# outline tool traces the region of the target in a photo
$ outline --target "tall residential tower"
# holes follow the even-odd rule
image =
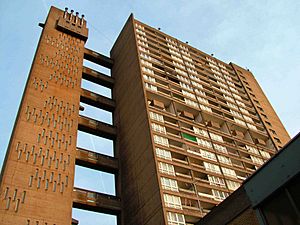
[[[232,63],[227,64],[180,41],[142,23],[130,16],[114,45],[109,58],[84,47],[88,34],[84,17],[52,7],[45,24],[29,76],[1,174],[1,199],[0,206],[1,224],[51,225],[72,224],[72,207],[118,215],[118,224],[175,224],[179,225],[195,223],[240,186],[242,182],[282,147],[290,138],[275,112],[251,72]],[[116,197],[74,187],[74,172],[75,164],[97,170],[109,172],[116,175]],[[90,150],[76,147],[78,130],[110,139],[114,141],[114,157],[105,156]],[[113,112],[113,126],[79,115],[80,102]],[[112,89],[112,100],[80,87],[82,78]],[[110,77],[83,66],[83,59],[91,61],[112,70]]]

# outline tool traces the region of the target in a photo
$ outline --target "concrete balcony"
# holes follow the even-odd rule
[[[113,140],[116,138],[116,127],[113,126],[109,124],[102,122],[83,116],[79,116],[78,123],[78,128],[79,130],[105,138],[107,138]]]
[[[85,89],[82,89],[81,92],[80,101],[87,104],[91,105],[98,108],[112,112],[114,111],[115,107],[115,101],[114,101],[111,99],[97,94],[93,92],[89,91]]]
[[[92,62],[100,65],[107,68],[111,69],[113,65],[113,60],[110,58],[94,51],[86,48],[84,50],[84,59],[86,59]]]
[[[73,191],[73,207],[76,208],[109,214],[116,215],[120,214],[121,210],[121,201],[119,197],[114,196],[95,192],[78,188],[74,188]]]
[[[109,88],[113,88],[114,83],[114,79],[113,78],[109,76],[104,74],[97,71],[84,66],[83,67],[82,74],[82,78],[95,83],[103,86]]]
[[[77,148],[76,155],[76,165],[78,165],[86,167],[93,169],[99,170],[110,173],[117,173],[119,168],[118,163],[118,159],[105,155],[91,151],[85,149],[79,148]]]

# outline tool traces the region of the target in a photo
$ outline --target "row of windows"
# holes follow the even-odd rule
[[[150,51],[144,48],[145,47],[146,47],[144,42],[142,41],[137,42],[140,44],[139,49],[142,51],[150,53],[148,52]],[[177,62],[175,62],[173,60],[173,64],[178,66],[180,68],[184,69],[184,66],[181,64]],[[189,72],[196,74],[198,73],[195,70],[188,68]],[[174,59],[176,59],[176,61],[178,61],[182,62],[183,61],[176,56],[173,56]],[[188,65],[193,68],[194,68],[194,65],[188,62],[185,64]],[[186,57],[183,57],[189,61],[192,61],[192,59],[188,57],[184,56]],[[230,83],[228,84],[234,85],[231,81],[227,81]],[[237,92],[237,90],[234,89],[232,90]],[[141,54],[145,55],[142,53],[141,53]],[[220,69],[223,70],[225,69]],[[141,46],[145,46],[143,47]],[[226,77],[228,77],[227,75]]]
[[[213,146],[217,151],[218,151],[222,152],[226,154],[228,153],[226,147],[215,143],[212,144],[211,142],[201,138],[190,135],[186,133],[182,133],[183,138],[195,142],[199,145],[208,148],[212,149]],[[203,129],[193,126],[192,128],[195,134],[202,136],[206,138],[209,138],[209,134],[213,141],[219,141],[217,142],[223,143],[224,141],[222,136],[214,133],[213,132],[209,132]],[[264,158],[269,159],[271,156],[268,152],[261,150],[260,151],[254,147],[245,144],[245,148],[248,152]],[[153,123],[151,125],[153,130],[161,133],[166,134],[166,130],[165,126],[159,124]],[[161,122],[164,122],[163,116],[157,113],[151,112],[149,114],[151,119]],[[168,141],[165,137],[164,139],[158,137],[154,137],[156,138],[156,143],[168,146]],[[252,159],[256,163],[260,160]]]
[[[226,181],[226,182],[228,189],[233,191],[237,189],[241,184],[237,182],[229,180],[227,180],[227,178],[224,182],[224,179],[216,176],[208,175],[208,179],[210,184],[213,185],[219,186],[221,187],[225,187],[225,182]]]
[[[228,189],[233,191],[240,187],[240,183],[234,181],[221,178],[217,176],[207,175],[210,185],[219,186],[224,188],[226,187],[225,182],[225,180],[228,188]],[[161,177],[161,180],[162,188],[166,190],[169,190],[177,192],[179,191],[177,181],[169,178],[163,177]]]
[[[193,88],[190,87],[186,84],[190,84],[191,83],[189,79],[187,77],[187,73],[179,69],[175,68],[175,71],[180,74],[177,74],[177,78],[182,81],[183,81],[183,83],[181,82],[181,86],[183,86],[182,84],[184,83],[187,85],[185,86],[183,87],[188,89],[188,90],[193,92]],[[152,68],[152,64],[144,60],[141,60],[142,64],[146,66],[144,66],[142,67],[142,71],[146,72],[146,73],[154,75],[154,71],[151,69],[149,68]],[[236,94],[232,93],[227,90],[227,86],[224,86],[224,84],[219,82],[217,82],[221,87],[218,88],[223,92],[231,96],[231,95],[235,97],[237,99],[242,100],[240,96]],[[198,88],[203,89],[203,86],[197,82],[193,81],[192,80],[192,84]],[[246,107],[244,103],[237,100],[237,103],[242,106],[245,107]],[[191,93],[190,92],[188,96],[190,96],[195,99],[195,96]],[[231,88],[232,91],[236,91],[238,90],[234,89]],[[229,97],[227,98],[232,99],[230,100],[234,101],[233,98]],[[186,92],[182,94],[187,94],[187,92]]]
[[[232,165],[231,159],[228,157],[221,155],[216,154],[202,149],[198,149],[194,148],[192,150],[188,150],[188,152],[198,155],[204,158],[209,159],[213,161],[217,161],[217,158],[220,163],[228,164],[226,165]],[[162,158],[172,160],[172,159],[170,151],[158,148],[156,148],[157,155]],[[250,158],[254,164],[262,165],[265,162],[261,158],[254,156],[250,154]],[[155,135],[155,143],[159,144],[164,143],[168,143],[168,139],[166,138]],[[223,153],[228,154],[226,147],[217,144],[213,144],[216,150]],[[202,139],[196,138],[196,141],[197,139],[199,145],[211,148],[211,143]],[[246,148],[250,149],[249,152],[259,154],[258,150],[256,148],[252,147],[246,145]],[[263,152],[265,158],[269,158],[270,154],[269,153],[262,150],[260,151]],[[236,176],[230,172],[228,174],[226,169],[224,173],[231,175]],[[205,168],[209,170],[211,168]],[[211,170],[215,171],[217,170],[213,169]]]
[[[255,103],[257,108],[260,110],[260,114],[265,120],[264,119],[265,124],[266,124],[270,127],[272,127],[272,125],[269,121],[269,119],[266,114],[263,113],[264,111],[262,107],[261,108],[259,101],[255,98],[257,97],[253,94],[253,90],[250,87],[249,83],[248,83],[246,78],[241,71],[238,71],[241,78],[242,78],[243,82],[248,90],[249,95],[252,96],[253,99],[252,99],[254,103]],[[273,129],[268,128],[270,132],[274,135],[278,135],[277,134]],[[274,137],[275,141],[279,144],[281,144],[281,141],[276,137]]]
[[[237,111],[234,110],[240,110],[241,112],[249,115],[249,112],[245,109],[237,107],[236,105],[230,102],[227,102],[228,107],[232,108],[234,109],[230,109],[231,114],[234,116],[234,121],[240,125],[244,126],[245,128],[247,125],[250,129],[254,130],[258,130],[256,126],[250,123],[254,123],[253,119],[251,117],[244,115]],[[198,109],[200,105],[200,109],[205,111],[212,112],[212,109],[206,105],[210,105],[209,104],[208,100],[202,97],[198,96],[197,97],[199,104],[197,102],[190,99],[188,99],[191,98],[195,100],[196,96],[188,91],[182,90],[183,95],[190,98],[185,98],[184,97],[185,104],[189,105]],[[149,84],[148,81],[154,83],[155,83],[155,78],[152,77],[148,75],[144,74],[144,80],[148,82],[145,83],[145,87],[153,91],[157,91],[157,87],[153,84]],[[181,82],[180,84],[181,86],[185,86],[185,88],[190,88],[189,86]],[[197,90],[196,88],[196,92],[203,95],[204,93],[199,92],[198,88]],[[145,67],[143,67],[143,70],[145,71],[148,69]],[[244,122],[244,121],[244,120],[248,122]]]
[[[225,198],[229,196],[230,195],[226,192],[221,191],[212,189],[213,195],[215,199],[221,201],[225,199]]]
[[[224,179],[217,176],[208,175],[208,180],[210,184],[210,185],[219,186],[224,188],[226,187],[225,182],[226,180],[226,182],[228,189],[233,191],[240,187],[240,183],[234,181],[228,180],[226,179],[225,181]],[[179,191],[177,182],[176,180],[164,177],[161,177],[161,180],[162,188],[166,190],[170,190],[176,192],[178,192]]]
[[[237,179],[238,177],[235,171],[235,170],[221,166],[212,163],[204,162],[203,161],[203,165],[206,171],[212,172],[218,174],[224,174],[225,176],[232,177]],[[175,170],[173,165],[167,163],[161,162],[159,162],[159,169],[161,173],[169,174],[170,175],[175,176]],[[264,162],[260,159],[255,157],[258,161],[259,160],[257,164],[263,163]],[[206,154],[208,153],[203,153],[208,155],[205,156],[211,157],[213,156]],[[228,160],[228,157],[227,159],[224,160]],[[252,156],[251,158],[253,158]]]
[[[182,53],[182,57],[185,58],[185,57],[189,58],[191,57],[190,50],[185,46],[181,44],[177,45],[177,41],[171,39],[163,36],[162,34],[156,35],[161,40],[165,39],[166,43],[167,46],[174,51],[173,54],[180,54],[178,53],[179,51]],[[146,36],[145,30],[143,26],[140,25],[138,25],[142,27],[136,27],[138,38],[141,38],[142,35]],[[219,63],[218,62],[219,68],[220,66],[221,70],[227,71],[228,68],[227,68],[225,64]],[[209,57],[202,56],[201,53],[202,59],[204,61],[206,60],[215,62],[215,60]],[[195,50],[191,49],[191,52],[197,56],[196,58],[199,59],[199,55]],[[235,74],[230,74],[233,76],[235,76]],[[149,31],[150,33],[150,30],[146,31],[148,32]],[[152,41],[150,42],[154,42],[156,41]],[[148,34],[151,36],[153,35]],[[231,68],[230,71],[232,71]],[[217,66],[217,63],[215,63],[216,64]]]
[[[165,206],[172,208],[178,209],[182,209],[182,207],[181,198],[177,196],[169,194],[165,194],[163,195],[164,199]],[[207,197],[211,197],[218,201],[222,201],[223,200],[230,195],[229,194],[229,193],[223,191],[212,189],[211,188],[211,193],[213,194],[209,194],[204,192],[198,192],[199,195]]]
[[[187,104],[198,107],[195,103],[194,101],[186,100],[185,100]],[[246,126],[246,124],[243,120],[242,122],[241,120],[236,118],[235,121],[241,125]],[[217,69],[215,65],[214,60],[207,57],[208,59],[206,60],[210,61],[208,60],[214,61],[211,63],[210,63],[216,70],[213,70],[216,72],[217,70]],[[211,108],[207,107],[208,106],[201,105],[200,107],[205,110],[207,111],[211,111]],[[254,124],[249,124],[250,129],[257,130],[256,126],[252,125]],[[148,85],[148,89],[149,88],[153,90],[157,90],[155,86],[151,85]],[[245,120],[249,121],[247,122],[252,122],[252,119],[249,117],[245,117]],[[233,93],[232,94],[232,95],[239,99],[241,98],[240,96]],[[178,69],[178,73],[180,71],[181,73],[186,75],[186,72],[182,71]],[[220,66],[221,70],[223,70],[222,65],[224,68],[224,64],[223,66],[222,64],[218,66]],[[239,113],[237,112],[234,114],[239,117],[240,117]],[[243,109],[245,110],[240,110],[243,111],[245,113],[247,113],[247,110]],[[188,54],[188,50],[187,48],[185,53],[186,54]],[[236,92],[236,90],[232,89],[233,92]],[[184,48],[184,46],[181,46],[181,48]],[[146,40],[145,36],[144,39],[145,40]],[[227,96],[230,98],[232,97]],[[243,104],[242,102],[239,103]],[[143,44],[141,41],[140,44],[142,43]],[[181,50],[184,51],[185,51],[185,50]],[[232,113],[234,113],[233,111]],[[176,45],[177,47],[177,44]]]
[[[149,50],[148,50],[144,48],[146,46],[142,45],[144,46],[139,46],[140,51],[144,51],[140,53],[141,57],[149,60],[154,61],[154,60],[159,64],[161,64],[162,63],[158,60],[153,58],[146,54],[144,53],[149,53]],[[184,71],[178,68],[175,68],[175,70],[177,73],[182,75],[188,77],[188,74]],[[191,75],[193,74],[197,74],[198,73],[194,70],[190,68],[188,68],[188,71],[192,73],[190,76],[193,80],[196,76]],[[176,63],[173,65],[177,65],[181,68],[184,69],[184,66],[180,64],[179,66],[177,62],[173,62]],[[228,89],[227,84],[226,86],[223,82],[221,85],[227,89]],[[233,86],[236,86],[230,81],[227,82],[227,83]],[[238,90],[234,89],[231,89],[233,92],[238,93]],[[241,97],[237,95],[240,100],[241,98]],[[200,81],[199,77],[198,79],[198,83]],[[223,79],[218,76],[217,76],[218,78]],[[187,64],[191,65],[190,63]],[[224,75],[227,77],[229,76]]]

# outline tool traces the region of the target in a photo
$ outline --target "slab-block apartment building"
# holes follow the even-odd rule
[[[196,223],[233,192],[257,169],[281,149],[290,138],[267,98],[251,72],[233,63],[226,63],[141,22],[130,16],[113,46],[109,57],[86,48],[85,44],[88,38],[87,21],[77,13],[51,7],[45,23],[40,25],[43,29],[29,75],[7,151],[1,174],[0,223],[4,225],[18,224],[29,225],[62,225],[82,223],[72,219],[72,208],[76,208],[117,215],[119,225],[135,224],[139,225],[164,224],[188,225]],[[114,196],[74,187],[74,174],[76,165],[115,174],[116,195]],[[90,150],[76,147],[78,130],[112,140],[114,144],[114,158]],[[80,102],[112,112],[113,117],[113,125],[80,115]],[[108,98],[81,87],[82,79],[112,89],[112,98]],[[111,70],[111,77],[83,65],[84,59],[92,62]]]

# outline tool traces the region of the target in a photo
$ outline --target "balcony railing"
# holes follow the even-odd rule
[[[104,194],[91,191],[78,188],[74,188],[73,193],[73,207],[82,209],[86,209],[94,211],[106,213],[116,215],[120,213],[121,209],[121,203],[120,198],[119,198],[115,196]]]
[[[118,171],[118,161],[116,158],[105,155],[95,152],[80,148],[77,148],[76,155],[76,164],[94,169],[99,169],[105,172],[113,173],[117,173]]]

